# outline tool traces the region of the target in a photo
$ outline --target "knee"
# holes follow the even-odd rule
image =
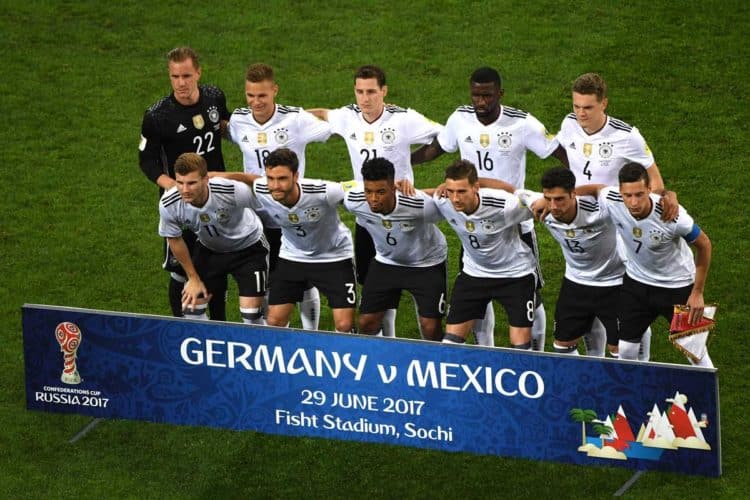
[[[266,321],[268,325],[272,326],[283,327],[287,327],[289,323],[288,319],[278,315],[269,314]]]
[[[372,335],[377,333],[380,329],[381,325],[373,315],[360,315],[358,322],[358,327],[359,333],[364,334]]]
[[[350,318],[345,320],[341,320],[335,321],[335,328],[337,332],[348,333],[353,331],[354,327],[354,322]]]
[[[441,323],[439,320],[427,319],[421,319],[420,321],[422,328],[422,334],[425,340],[438,341],[442,340],[443,335],[442,334]]]

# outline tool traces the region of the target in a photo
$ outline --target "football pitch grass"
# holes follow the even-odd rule
[[[0,345],[0,498],[445,497],[594,498],[612,495],[634,472],[614,467],[587,467],[396,447],[114,420],[105,421],[73,445],[67,441],[90,421],[89,417],[30,412],[25,409],[20,307],[24,302],[167,315],[166,274],[159,269],[162,242],[156,235],[158,190],[140,173],[136,157],[143,110],[170,90],[164,56],[175,45],[190,44],[202,54],[203,82],[219,85],[226,93],[230,110],[243,104],[244,69],[249,62],[263,61],[275,67],[280,88],[278,102],[306,107],[336,107],[353,102],[352,77],[357,65],[380,64],[388,74],[388,102],[411,107],[442,123],[458,105],[468,103],[467,77],[478,65],[496,66],[504,76],[505,103],[531,112],[554,133],[570,109],[570,83],[581,72],[599,71],[610,85],[610,114],[639,128],[653,151],[666,183],[713,241],[713,257],[705,298],[720,305],[717,332],[709,348],[720,378],[723,474],[719,480],[647,471],[626,494],[636,498],[744,498],[750,490],[748,421],[750,381],[747,359],[748,285],[750,246],[742,194],[748,181],[748,125],[750,7],[744,2],[504,2],[349,2],[185,3],[1,1],[0,34],[2,116],[8,126],[2,136],[3,197],[9,202],[0,223],[0,306],[6,326]],[[335,180],[352,178],[344,141],[333,137],[328,143],[308,146],[308,176]],[[563,267],[559,249],[542,228],[538,230],[547,285],[544,290],[548,322],[547,351],[551,348],[552,316]],[[666,341],[667,324],[661,320],[654,328],[652,360],[687,363]],[[415,168],[417,186],[434,187],[452,156]],[[417,337],[412,302],[404,299],[397,319],[400,336]],[[537,188],[541,172],[555,163],[528,156],[527,188]],[[239,149],[224,142],[229,169],[241,169]],[[496,343],[507,346],[505,314],[497,314]],[[451,275],[455,274],[457,241],[448,231]],[[239,321],[235,289],[229,302],[230,320]],[[321,328],[331,328],[331,318],[324,310]]]

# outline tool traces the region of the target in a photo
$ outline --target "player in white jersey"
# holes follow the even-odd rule
[[[626,254],[626,271],[621,292],[618,313],[620,324],[618,350],[622,359],[636,359],[643,331],[660,315],[671,321],[674,304],[686,304],[690,307],[689,322],[694,325],[703,315],[704,305],[703,293],[711,258],[712,246],[708,237],[681,206],[675,219],[666,222],[661,219],[662,213],[659,196],[651,192],[647,170],[641,165],[629,162],[619,172],[619,189],[602,185],[580,188],[587,190],[591,189],[599,194],[599,202],[607,205],[610,214],[624,243]],[[700,362],[700,366],[713,366],[709,357],[705,356]],[[695,258],[688,245],[695,247]]]
[[[654,193],[668,196],[663,200],[665,212],[663,220],[670,220],[677,216],[677,202],[673,192],[665,191],[663,179],[649,147],[637,128],[606,114],[608,104],[607,85],[599,74],[588,73],[578,77],[574,82],[572,88],[572,99],[574,112],[566,116],[556,137],[557,143],[566,150],[569,168],[575,173],[577,185],[592,184],[602,184],[615,187],[618,183],[618,172],[626,163],[633,162],[646,166],[649,177],[649,181]]]
[[[577,185],[599,183],[611,186],[617,186],[617,175],[621,167],[628,162],[635,162],[646,166],[653,191],[658,194],[663,194],[662,201],[664,207],[663,220],[670,220],[677,216],[678,202],[675,194],[664,190],[664,183],[651,151],[638,129],[622,121],[607,115],[608,100],[606,83],[600,75],[593,73],[587,73],[578,77],[574,82],[572,88],[573,112],[564,119],[556,138],[560,145],[566,150],[569,166],[576,176]],[[603,353],[605,332],[603,326],[596,320],[593,329],[585,338],[587,348],[597,353]],[[643,345],[647,352],[651,333],[649,329],[645,333]]]
[[[241,149],[243,156],[243,166],[246,173],[262,176],[265,172],[264,161],[272,151],[282,147],[287,148],[295,152],[299,162],[299,176],[304,178],[305,168],[305,149],[309,142],[325,142],[331,135],[330,125],[299,107],[280,105],[275,102],[279,89],[272,67],[262,63],[255,63],[248,67],[245,77],[245,95],[248,107],[235,109],[229,121],[228,131],[231,138]],[[320,297],[317,288],[309,286],[305,291],[300,304],[300,316],[304,329],[318,329],[320,306]],[[273,276],[279,253],[281,233],[277,225],[260,210],[259,214],[263,221],[266,238],[270,247],[269,272]]]
[[[373,65],[359,67],[354,77],[354,90],[356,103],[337,109],[311,109],[310,112],[330,123],[332,132],[342,137],[347,145],[355,181],[362,181],[361,168],[366,160],[377,157],[384,157],[394,165],[396,181],[407,180],[413,185],[414,179],[410,158],[411,146],[415,144],[427,144],[440,132],[441,126],[413,110],[385,104],[385,100],[388,90],[385,73],[381,68]],[[362,284],[366,279],[370,263],[375,255],[373,243],[367,231],[359,224],[355,225],[355,256],[358,282]],[[384,326],[384,335],[395,336],[395,310],[387,313]]]
[[[261,305],[265,289],[267,266],[267,244],[263,236],[262,224],[252,208],[257,206],[250,188],[242,183],[226,179],[208,179],[206,159],[195,153],[184,153],[178,157],[175,163],[175,178],[176,186],[164,193],[159,204],[160,217],[159,234],[167,239],[171,250],[186,272],[187,280],[182,292],[183,308],[186,317],[206,319],[205,306],[217,284],[225,280],[228,274],[232,275],[238,283],[240,310],[244,322],[262,324]],[[198,244],[192,257],[182,237],[183,227],[197,235]]]
[[[267,217],[280,226],[282,235],[278,264],[270,277],[268,324],[274,326],[287,326],[294,307],[294,303],[299,301],[308,283],[313,283],[323,291],[332,310],[336,331],[349,332],[353,331],[356,300],[356,282],[354,274],[352,234],[339,218],[337,208],[344,200],[344,190],[341,184],[321,180],[299,179],[297,155],[289,149],[281,148],[270,153],[266,159],[265,176],[233,173],[219,175],[248,182]]]
[[[529,204],[542,195],[550,211],[542,221],[552,236],[560,245],[566,264],[564,278],[560,289],[555,313],[554,350],[559,353],[578,354],[577,347],[580,336],[590,331],[594,319],[598,318],[606,328],[608,344],[611,352],[616,352],[618,340],[617,323],[617,307],[620,288],[625,268],[617,250],[616,228],[609,215],[606,204],[600,204],[595,198],[578,196],[575,189],[575,176],[568,168],[556,167],[545,172],[541,177],[542,194],[530,193],[528,198],[521,196]]]
[[[474,320],[484,316],[488,301],[498,300],[507,312],[510,329],[509,333],[511,346],[520,349],[531,349],[531,327],[534,319],[536,279],[535,274],[535,260],[532,250],[521,240],[517,224],[532,217],[531,211],[513,194],[497,189],[480,188],[476,169],[473,164],[465,160],[459,160],[447,167],[445,175],[445,192],[447,197],[435,197],[438,208],[463,243],[463,267],[457,278],[453,289],[446,327],[444,342],[464,343]]]
[[[254,63],[247,68],[245,79],[245,95],[248,106],[235,109],[230,119],[228,128],[231,139],[239,146],[243,154],[243,166],[245,172],[262,176],[265,172],[264,160],[273,151],[279,148],[286,148],[294,151],[299,161],[299,177],[305,177],[305,150],[308,143],[315,142],[324,142],[331,136],[331,126],[325,121],[321,120],[302,108],[277,104],[275,99],[279,89],[272,67],[262,63]]]
[[[504,93],[501,76],[497,70],[487,67],[482,67],[475,70],[469,78],[469,88],[472,105],[458,107],[448,119],[445,126],[433,142],[414,151],[411,157],[414,165],[435,159],[444,153],[459,151],[462,159],[472,162],[476,167],[480,178],[489,178],[504,181],[519,189],[524,189],[526,169],[526,152],[530,150],[539,157],[543,159],[553,155],[567,165],[565,151],[547,131],[543,124],[528,112],[500,104]],[[484,319],[475,323],[474,329],[478,344],[494,346],[494,311],[490,302]],[[535,349],[543,350],[546,325],[546,316],[540,293],[538,293],[532,339]],[[531,246],[538,260],[538,250],[532,221],[522,222],[522,238]]]
[[[425,339],[439,341],[442,337],[441,320],[445,309],[447,244],[445,237],[435,224],[443,218],[431,197],[418,190],[414,196],[407,196],[397,191],[394,182],[394,165],[385,158],[377,157],[366,161],[362,169],[363,183],[355,182],[344,198],[344,207],[354,214],[371,235],[376,249],[376,255],[371,265],[372,271],[363,285],[359,319],[359,333],[377,334],[386,310],[397,308],[402,290],[408,290],[416,300],[421,334]]]

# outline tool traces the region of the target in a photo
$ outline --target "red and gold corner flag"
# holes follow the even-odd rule
[[[717,306],[714,304],[704,306],[704,312],[703,316],[697,323],[692,325],[688,323],[689,315],[689,307],[685,305],[675,305],[673,317],[671,322],[669,339],[676,348],[696,364],[706,355],[709,336],[715,326],[715,321],[714,319]]]

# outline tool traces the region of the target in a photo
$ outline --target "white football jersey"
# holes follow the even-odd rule
[[[413,183],[414,179],[411,161],[411,144],[428,144],[441,130],[442,126],[428,119],[416,111],[392,105],[386,105],[381,116],[372,123],[368,123],[357,105],[351,105],[328,111],[328,119],[332,132],[339,135],[345,140],[349,152],[355,180],[362,181],[361,169],[364,161],[374,157],[384,157],[393,163],[395,170],[395,180],[407,179]]]
[[[460,106],[448,119],[447,123],[437,138],[441,148],[447,152],[455,152],[458,148],[462,159],[472,162],[476,166],[479,177],[494,178],[510,183],[517,189],[524,188],[526,168],[526,151],[530,150],[543,159],[554,152],[558,144],[555,139],[535,117],[528,113],[508,106],[502,106],[498,120],[486,126],[477,119],[473,106]]]
[[[606,187],[600,192],[599,203],[608,205],[608,209],[622,239],[626,253],[626,272],[633,279],[648,285],[670,288],[677,288],[691,285],[695,278],[695,266],[693,254],[685,238],[691,234],[696,236],[697,228],[692,217],[680,206],[677,218],[668,222],[661,221],[660,195],[651,194],[652,208],[650,213],[646,218],[638,220],[633,217],[626,207],[618,189],[613,187]]]
[[[340,219],[337,210],[344,197],[344,192],[341,184],[318,180],[299,179],[300,197],[295,206],[289,207],[274,200],[268,188],[267,179],[263,177],[255,180],[253,190],[267,217],[271,218],[282,231],[279,257],[292,261],[317,263],[338,261],[353,257],[353,247],[351,233]]]
[[[216,252],[224,253],[242,250],[254,244],[263,237],[263,227],[260,220],[253,210],[259,206],[249,187],[243,183],[223,178],[211,178],[208,185],[209,193],[206,203],[201,207],[196,207],[183,201],[176,186],[164,193],[159,204],[160,217],[159,235],[163,237],[177,237],[182,235],[183,228],[193,231],[201,243],[206,247]]]
[[[626,269],[617,250],[617,230],[609,215],[606,204],[601,204],[592,197],[579,197],[577,199],[577,210],[575,218],[568,224],[558,221],[549,213],[543,222],[555,240],[560,244],[566,263],[565,277],[569,280],[586,286],[613,286],[622,284],[622,277]]]
[[[331,129],[328,122],[321,120],[301,108],[276,104],[274,114],[267,122],[260,124],[255,120],[250,109],[245,107],[235,109],[231,116],[229,123],[229,133],[232,141],[239,145],[243,155],[244,172],[264,176],[264,161],[268,154],[278,148],[283,147],[290,149],[297,154],[299,161],[298,171],[301,178],[305,175],[305,149],[307,144],[311,142],[324,142],[331,136]]]
[[[576,178],[576,185],[595,184],[604,184],[608,186],[618,186],[618,172],[626,163],[635,162],[649,168],[655,163],[654,156],[637,128],[619,120],[608,116],[604,126],[600,131],[590,135],[586,133],[576,120],[575,113],[570,113],[563,121],[556,139],[566,151],[570,167]]]
[[[345,208],[356,216],[358,224],[366,229],[373,239],[376,252],[375,259],[382,263],[399,266],[418,267],[430,267],[444,262],[447,257],[447,245],[445,237],[435,224],[443,219],[432,198],[418,190],[414,197],[407,197],[396,191],[396,203],[392,212],[388,214],[373,213],[370,209],[365,197],[363,185],[359,183],[346,183],[347,187],[354,185],[347,191],[344,201]]]
[[[471,215],[456,211],[448,198],[434,198],[441,213],[461,240],[464,252],[463,259],[463,272],[472,277],[487,278],[510,278],[521,277],[535,272],[536,267],[534,255],[529,247],[521,240],[517,224],[532,217],[532,213],[515,195],[501,190],[480,188],[479,193],[479,206]]]

